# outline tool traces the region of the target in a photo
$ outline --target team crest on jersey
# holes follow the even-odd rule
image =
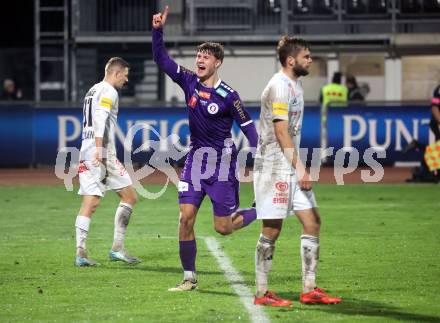
[[[219,109],[219,107],[216,103],[212,103],[208,105],[207,109],[208,113],[212,114],[213,115],[217,113]]]

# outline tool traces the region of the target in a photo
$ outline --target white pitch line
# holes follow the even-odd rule
[[[255,306],[253,303],[253,294],[247,286],[245,285],[243,277],[236,271],[227,255],[222,251],[218,242],[214,237],[205,237],[204,239],[207,246],[210,251],[216,259],[221,269],[223,270],[225,278],[229,281],[236,294],[239,296],[240,300],[244,305],[251,319],[251,322],[260,323],[269,323],[270,321],[268,317],[264,312],[260,306]]]

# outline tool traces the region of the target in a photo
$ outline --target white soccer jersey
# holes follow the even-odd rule
[[[264,162],[272,164],[275,170],[282,170],[292,172],[294,170],[290,163],[284,155],[278,142],[275,134],[273,121],[278,119],[288,121],[288,131],[291,137],[297,152],[299,151],[301,134],[301,129],[304,107],[303,90],[300,81],[293,81],[282,72],[278,72],[271,79],[262,93],[259,129],[259,141],[256,156],[256,165],[255,170],[260,172]]]
[[[108,157],[116,156],[115,137],[115,129],[117,121],[118,109],[118,94],[115,88],[107,82],[103,81],[94,85],[87,93],[84,100],[83,115],[83,123],[82,142],[80,154],[80,160],[93,160],[96,149],[95,141],[95,137],[103,137],[103,147],[106,148]]]

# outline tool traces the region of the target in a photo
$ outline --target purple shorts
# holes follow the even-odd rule
[[[235,212],[239,206],[239,182],[236,178],[236,171],[235,162],[232,162],[225,174],[221,180],[219,178],[218,168],[212,176],[206,179],[195,179],[197,185],[194,185],[191,176],[191,170],[194,165],[191,154],[186,160],[184,169],[178,187],[179,204],[191,204],[199,208],[206,194],[210,197],[213,208],[213,212],[215,216],[228,216]]]
[[[179,184],[179,190],[178,194],[179,200],[179,204],[192,204],[199,208],[206,194],[210,197],[213,208],[213,212],[215,216],[229,216],[237,210],[239,205],[239,185],[238,181],[233,182],[231,181],[209,181],[201,180],[201,190],[197,191],[191,183],[181,181]]]

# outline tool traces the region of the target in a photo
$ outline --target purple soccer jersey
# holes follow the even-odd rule
[[[180,179],[189,184],[189,187],[179,188],[179,197],[180,203],[189,203],[199,206],[205,194],[209,195],[213,203],[215,214],[222,215],[231,214],[238,206],[238,182],[235,175],[235,169],[237,150],[232,140],[231,130],[234,119],[249,141],[251,147],[256,147],[258,138],[254,123],[245,108],[237,92],[220,79],[213,88],[204,87],[195,73],[179,65],[169,57],[163,41],[163,29],[152,29],[153,43],[152,43],[154,59],[161,69],[176,83],[181,87],[184,92],[187,105],[190,133],[190,143],[191,149],[187,156],[184,168]],[[233,192],[226,194],[224,185],[217,187],[217,182],[230,182]],[[197,187],[194,177],[206,172],[209,173],[209,178],[204,177]]]

